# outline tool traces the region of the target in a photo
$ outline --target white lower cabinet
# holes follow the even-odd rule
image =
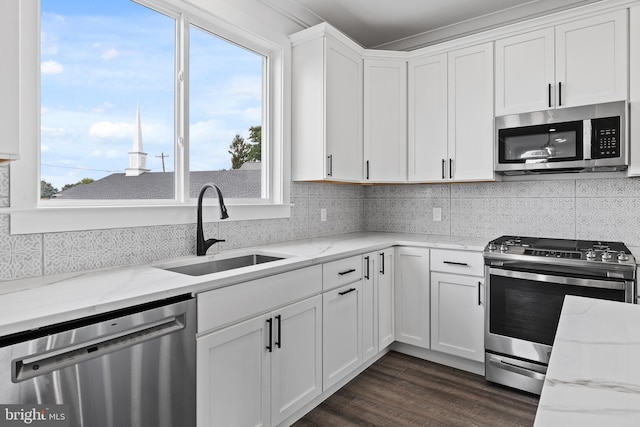
[[[478,361],[484,361],[484,342],[483,338],[484,314],[482,278],[433,272],[431,276],[431,349]]]
[[[368,360],[390,345],[395,339],[394,280],[393,276],[394,248],[388,248],[382,251],[377,251],[364,254],[363,261],[363,363]]]
[[[429,348],[429,323],[430,319],[429,310],[429,279],[430,275],[429,264],[429,248],[397,247],[396,251],[395,272],[395,339],[400,342],[424,348]]]
[[[323,391],[328,389],[361,365],[362,361],[362,325],[363,303],[362,280],[357,281],[327,292],[323,293],[323,326],[322,333]]]
[[[395,301],[394,258],[395,249],[389,248],[379,253],[381,265],[378,276],[378,282],[377,286],[378,292],[378,349],[381,351],[395,341]]]
[[[431,349],[456,356],[480,362],[484,361],[484,273],[483,256],[480,252],[433,249],[431,255]]]
[[[222,426],[266,426],[278,424],[321,394],[321,363],[322,349],[321,321],[322,299],[319,295],[197,338],[197,427]]]

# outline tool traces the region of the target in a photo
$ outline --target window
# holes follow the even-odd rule
[[[289,46],[287,37],[247,18],[246,5],[233,3],[214,11],[177,0],[94,0],[79,2],[71,0],[25,0],[20,2],[20,64],[21,70],[20,91],[20,161],[11,165],[11,232],[15,234],[186,223],[193,222],[195,197],[203,178],[221,186],[232,220],[289,217],[289,161],[284,161],[289,146],[284,98],[287,88],[284,78],[288,64]],[[120,183],[99,187],[115,174]],[[96,189],[71,198],[73,191]]]
[[[41,0],[41,197],[54,200],[83,199],[175,199],[174,102],[176,20],[129,0],[87,0],[80,4],[73,0]],[[180,47],[189,52],[188,84],[189,116],[188,146],[189,196],[196,197],[203,184],[216,181],[228,198],[262,198],[261,145],[264,57],[191,24],[187,43]]]

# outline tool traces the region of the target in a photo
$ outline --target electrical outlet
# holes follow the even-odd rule
[[[432,218],[433,216],[433,221],[438,222],[442,221],[442,208],[440,207],[434,207],[433,209]]]
[[[320,211],[320,215],[322,223],[327,221],[327,209],[325,208],[321,208]]]

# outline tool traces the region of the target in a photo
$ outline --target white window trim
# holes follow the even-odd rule
[[[10,234],[25,234],[194,223],[196,215],[195,209],[196,201],[179,190],[177,200],[135,201],[103,201],[81,206],[76,202],[53,205],[39,202],[40,177],[40,0],[20,0],[20,82],[19,131],[21,160],[12,163],[10,169]],[[222,19],[181,0],[137,0],[178,18],[179,24],[188,26],[188,22],[182,18],[187,14],[193,23],[263,54],[269,58],[264,119],[269,133],[262,136],[269,141],[268,161],[263,164],[263,182],[267,177],[272,186],[266,190],[268,198],[259,201],[235,199],[225,200],[230,217],[227,221],[285,218],[290,216],[289,192],[290,186],[290,106],[288,101],[290,90],[290,44],[284,39],[276,43],[243,30]],[[188,134],[188,124],[176,123],[176,136]],[[205,217],[205,221],[219,221],[217,213]],[[182,188],[188,188],[188,176]],[[177,93],[176,98],[185,95]]]

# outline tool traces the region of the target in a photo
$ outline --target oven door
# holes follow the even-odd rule
[[[548,364],[565,294],[633,303],[633,281],[621,279],[570,277],[554,274],[548,274],[491,267],[486,267],[487,300],[485,330],[485,347],[487,351],[524,359],[537,363]]]

